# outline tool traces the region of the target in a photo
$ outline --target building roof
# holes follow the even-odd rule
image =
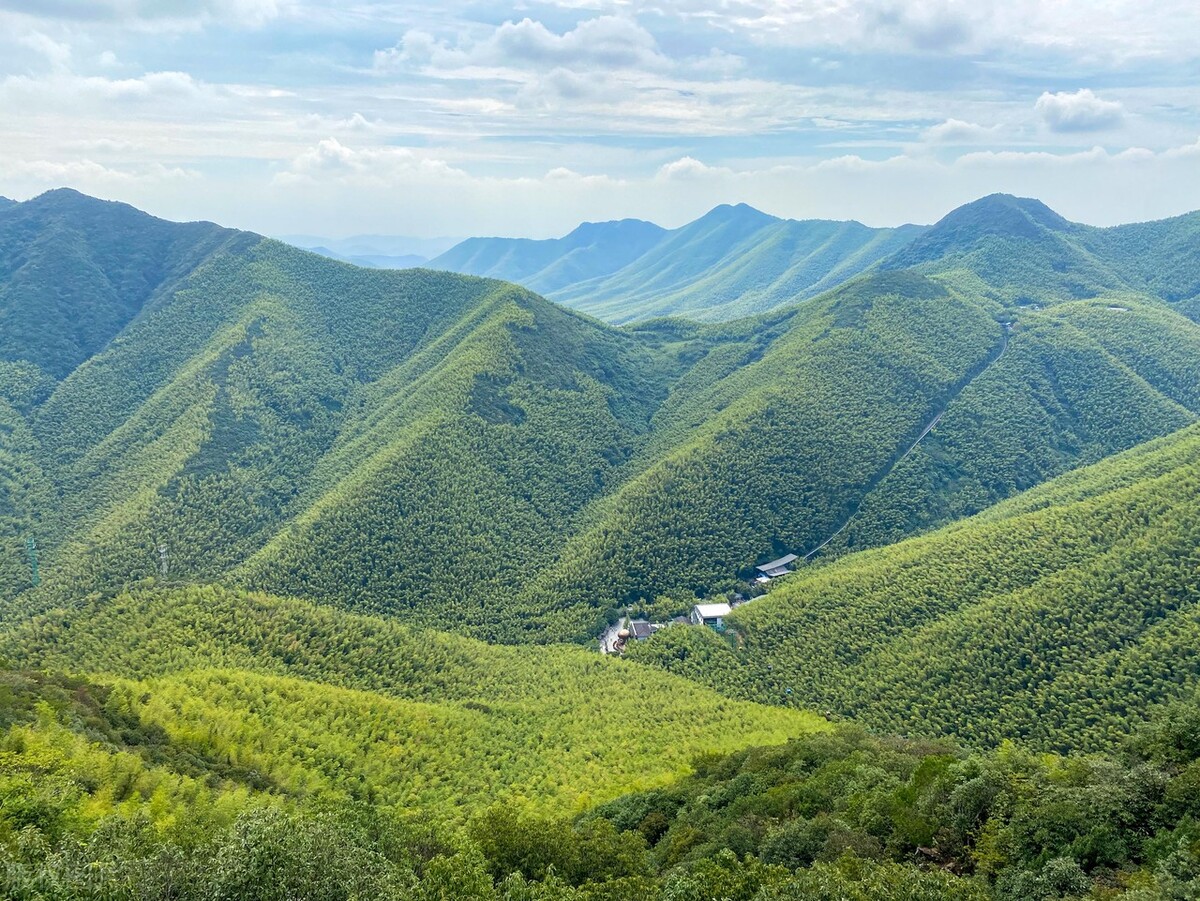
[[[724,617],[731,612],[731,608],[729,604],[723,603],[699,604],[695,605],[694,609],[698,616],[704,619]]]
[[[635,620],[630,623],[633,635],[636,639],[641,639],[649,637],[655,630],[654,626],[646,620]]]
[[[776,560],[757,566],[756,569],[763,572],[768,572],[771,570],[780,569],[785,567],[798,559],[797,555],[793,554],[789,554]]]

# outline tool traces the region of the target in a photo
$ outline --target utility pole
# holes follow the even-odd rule
[[[159,558],[160,562],[160,571],[161,577],[165,580],[168,573],[168,552],[166,544],[160,544],[158,547]]]
[[[34,538],[31,536],[27,538],[26,549],[31,572],[31,580],[32,586],[36,588],[40,585],[40,576],[36,542]]]

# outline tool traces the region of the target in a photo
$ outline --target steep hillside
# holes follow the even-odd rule
[[[1200,255],[1195,251],[1200,244],[1200,212],[1195,212],[1165,220],[1130,224],[1107,229],[1084,229],[1079,241],[1095,255],[1104,259],[1132,285],[1172,303],[1193,301],[1200,296]]]
[[[0,361],[32,363],[51,377],[60,380],[115,338],[133,319],[172,290],[176,282],[222,248],[255,239],[208,223],[177,224],[155,219],[124,204],[100,202],[69,190],[58,190],[0,211]]]
[[[217,251],[161,289],[120,332],[61,380],[19,355],[51,354],[65,332],[47,328],[0,365],[0,569],[11,618],[145,578],[242,584],[506,642],[555,641],[592,637],[620,605],[733,587],[757,562],[785,552],[830,554],[885,543],[972,513],[1068,469],[1187,425],[1200,410],[1193,374],[1200,355],[1200,328],[1167,305],[1131,294],[1016,310],[947,280],[901,271],[879,272],[769,316],[709,327],[665,321],[626,331],[607,328],[509,284],[424,270],[365,271],[245,233],[228,233]],[[77,245],[114,273],[131,269],[99,223],[108,215],[146,246],[170,224],[71,193],[18,206],[25,226],[58,236],[73,219],[60,205],[84,206]],[[732,208],[708,225],[722,235],[763,227],[762,215]],[[29,289],[53,290],[59,275],[34,266],[17,278]],[[73,301],[106,307],[108,293]]]
[[[952,734],[983,745],[1014,737],[1055,748],[1097,748],[1118,741],[1155,703],[1191,692],[1200,682],[1200,592],[1196,580],[1200,527],[1200,428],[1194,426],[1129,453],[1073,473],[944,531],[799,572],[766,596],[738,610],[731,619],[737,644],[704,630],[670,630],[635,649],[635,660],[655,662],[735,695],[826,710],[883,729],[922,734]]]
[[[718,207],[700,219],[670,232],[637,220],[584,225],[563,239],[545,242],[514,239],[470,239],[430,262],[431,267],[510,280],[605,321],[620,323],[676,314],[703,321],[722,321],[784,307],[840,284],[902,247],[922,230],[912,225],[897,229],[872,229],[855,222],[800,221],[782,220],[741,204]]]
[[[635,784],[656,785],[685,771],[695,753],[787,739],[825,726],[817,716],[727,700],[675,676],[575,648],[503,648],[444,634],[411,630],[386,619],[349,615],[297,601],[199,587],[182,590],[141,589],[67,612],[51,612],[0,635],[0,655],[19,668],[93,673],[116,683],[117,697],[107,705],[164,734],[202,760],[233,760],[289,793],[350,798],[443,811],[477,809],[503,797],[562,812],[630,790]]]
[[[881,264],[886,269],[911,269],[960,282],[964,289],[976,289],[1006,303],[1027,307],[1101,296],[1115,292],[1136,292],[1174,303],[1200,295],[1200,267],[1195,250],[1200,229],[1200,213],[1103,229],[1070,222],[1036,200],[996,194],[955,209],[914,241]]]
[[[1077,466],[1186,425],[1200,412],[1193,371],[1200,354],[1200,327],[1165,304],[1129,293],[1035,309],[1013,308],[952,280],[899,270],[865,275],[809,301],[768,315],[710,327],[664,320],[629,329],[609,328],[506,283],[423,270],[387,273],[344,265],[253,235],[230,233],[230,239],[158,293],[116,336],[61,380],[19,357],[0,369],[0,585],[11,616],[65,604],[148,577],[243,585],[505,642],[586,640],[623,606],[732,588],[759,562],[785,552],[829,554],[884,543],[943,524]],[[52,194],[21,214],[57,235],[61,200],[88,207],[83,222],[111,214],[124,224],[128,208]],[[730,209],[716,231],[759,228],[763,216]],[[88,254],[121,256],[120,248],[83,236]],[[53,275],[34,268],[21,278],[52,291]],[[166,224],[136,213],[132,224],[155,236]]]
[[[1194,376],[1200,355],[1200,332],[1191,321],[1164,306],[1118,295],[1099,300],[1068,302],[1039,311],[1023,311],[1015,317],[1005,356],[948,404],[934,431],[882,480],[843,531],[822,552],[826,554],[885,544],[948,521],[977,513],[997,501],[1071,469],[1192,423],[1200,411],[1200,384]]]
[[[443,622],[459,622],[453,598],[465,596],[463,586],[514,577],[580,506],[605,488],[667,388],[655,357],[631,337],[609,332],[511,285],[424,271],[372,272],[341,265],[254,236],[240,236],[236,244],[206,261],[41,400],[9,434],[11,468],[32,476],[7,479],[8,562],[26,577],[6,586],[10,597],[30,584],[24,541],[33,536],[41,549],[42,604],[165,570],[174,578],[212,578],[237,565],[269,543],[291,518],[330,509],[364,511],[356,524],[372,554],[388,542],[386,575],[405,570],[410,595],[440,609]],[[353,507],[367,492],[392,491],[399,508]],[[343,602],[377,566],[368,564],[337,587]],[[37,475],[38,463],[58,497],[43,508]],[[390,531],[403,527],[401,549]],[[437,485],[438,502],[426,501]]]

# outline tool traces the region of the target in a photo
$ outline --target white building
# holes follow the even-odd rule
[[[704,625],[716,628],[723,628],[723,618],[731,613],[730,604],[723,603],[716,603],[698,604],[693,607],[689,620],[694,625]]]

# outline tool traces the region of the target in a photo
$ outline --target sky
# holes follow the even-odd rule
[[[0,195],[22,200],[60,185],[130,203],[167,218],[211,220],[268,234],[357,234],[558,236],[582,222],[637,216],[675,227],[719,204],[743,202],[788,218],[856,219],[875,226],[934,221],[959,204],[996,191],[1038,197],[1070,219],[1102,225],[1170,216],[1200,208],[1200,5],[1193,0],[910,0],[531,0],[522,3],[271,0],[0,0]]]

